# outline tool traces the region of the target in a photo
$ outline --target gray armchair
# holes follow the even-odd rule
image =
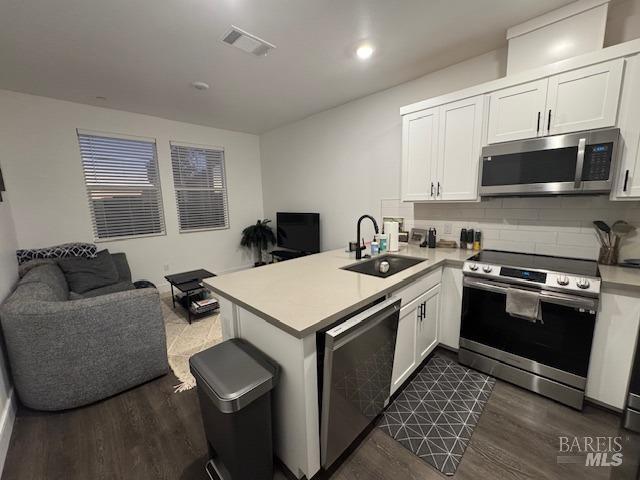
[[[152,288],[128,290],[69,301],[69,293],[65,277],[57,264],[38,265],[23,276],[14,292],[0,308],[0,317],[15,387],[21,401],[27,407],[40,410],[61,410],[85,405],[118,393],[166,373],[168,368],[164,325],[158,291]]]

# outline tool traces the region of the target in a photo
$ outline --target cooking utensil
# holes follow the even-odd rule
[[[604,233],[604,232],[600,231],[602,230],[596,229],[596,232],[599,238],[600,242],[602,246],[608,246],[607,238]]]
[[[604,232],[602,233],[607,235],[604,237],[604,235],[601,236],[604,245],[609,246],[611,246],[611,229],[607,223],[598,220],[593,222],[594,226],[595,225],[599,232]],[[605,242],[605,238],[608,240],[606,241]]]
[[[614,235],[619,238],[623,237],[631,233],[637,229],[633,226],[624,221],[619,220],[612,225],[611,229]]]

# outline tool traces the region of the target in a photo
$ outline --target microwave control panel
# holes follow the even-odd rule
[[[609,179],[611,171],[613,143],[604,143],[602,144],[586,145],[582,179],[584,181],[605,181]]]

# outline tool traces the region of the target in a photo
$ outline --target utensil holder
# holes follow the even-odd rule
[[[618,242],[615,242],[613,246],[601,245],[598,260],[598,264],[609,265],[616,265],[618,262],[619,247]]]

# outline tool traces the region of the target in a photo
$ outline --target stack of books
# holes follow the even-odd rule
[[[192,312],[195,314],[200,314],[209,313],[219,309],[219,304],[216,298],[208,297],[207,298],[197,299],[192,299],[190,307]]]

